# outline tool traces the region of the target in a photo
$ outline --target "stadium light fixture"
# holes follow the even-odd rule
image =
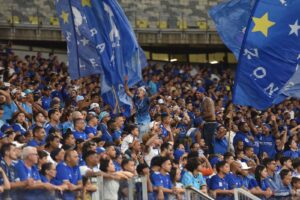
[[[219,62],[215,60],[214,61],[210,61],[210,64],[218,64]]]
[[[171,59],[170,62],[175,62],[179,60],[175,58],[173,59]]]

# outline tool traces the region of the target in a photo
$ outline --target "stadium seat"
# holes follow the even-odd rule
[[[16,24],[20,24],[20,18],[17,16],[11,16],[13,17],[9,19],[9,23]]]
[[[50,17],[50,25],[57,26],[59,26],[59,19],[56,17]]]
[[[140,20],[140,19],[136,21],[136,27],[139,28],[148,28],[149,27],[149,23],[148,20]]]
[[[179,20],[178,22],[177,20],[177,27],[182,30],[185,29],[187,29],[187,22],[183,20]]]
[[[38,21],[39,21],[37,16],[30,16],[28,17],[29,19],[30,24],[34,25],[38,25]]]
[[[161,29],[167,29],[168,27],[167,21],[161,21],[159,22],[158,23],[158,28]]]
[[[207,30],[208,26],[207,27],[207,22],[205,21],[198,21],[197,24],[200,30]]]

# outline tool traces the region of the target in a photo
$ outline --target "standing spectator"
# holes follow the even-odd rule
[[[287,169],[283,169],[280,173],[280,179],[277,184],[277,187],[274,193],[275,198],[283,198],[290,199],[292,195],[292,186],[291,188],[292,175],[291,171]]]
[[[226,129],[223,125],[219,125],[216,130],[217,132],[214,141],[214,152],[215,154],[219,154],[224,155],[228,150],[228,142],[226,138]]]
[[[98,124],[98,120],[96,116],[92,115],[93,116],[88,117],[87,122],[87,124],[84,131],[88,137],[88,138],[93,139],[91,138],[101,137],[102,134],[100,130],[99,132],[97,129]]]
[[[140,140],[142,139],[143,135],[147,132],[149,127],[148,126],[151,120],[149,111],[150,101],[149,97],[146,94],[146,89],[143,87],[139,87],[137,91],[137,94],[134,95],[129,89],[128,84],[128,77],[125,77],[125,81],[124,85],[125,89],[127,95],[133,99],[134,107],[135,105],[136,115],[136,123],[138,124],[139,128],[140,135],[139,136]]]
[[[196,93],[197,100],[198,99],[201,103],[201,112],[203,115],[204,124],[203,129],[203,137],[206,142],[208,145],[208,153],[211,154],[213,153],[213,138],[217,127],[215,110],[215,106],[213,100],[209,97],[205,96],[205,90],[203,87],[199,87]]]
[[[127,129],[129,134],[123,139],[121,146],[121,152],[124,153],[125,153],[127,149],[129,149],[132,145],[133,141],[138,139],[139,132],[138,127],[134,125],[130,125]]]
[[[42,150],[44,149],[43,145],[45,144],[45,138],[46,134],[44,128],[39,126],[35,126],[33,130],[33,138],[32,140],[28,142],[28,146],[36,147],[38,150]]]
[[[61,115],[59,110],[53,109],[52,109],[48,111],[48,116],[50,121],[45,124],[45,127],[44,127],[47,134],[48,135],[51,128],[55,128],[53,129],[58,130],[60,129],[60,119]]]
[[[84,133],[85,127],[85,121],[82,119],[75,119],[74,122],[74,129],[73,134],[75,139],[81,139],[86,140],[88,139],[88,135],[87,135],[85,131]]]
[[[100,125],[98,127],[98,131],[99,129],[102,133],[101,140],[105,141],[106,142],[113,142],[113,140],[111,134],[109,133],[108,126],[108,122],[110,119],[110,114],[108,112],[104,111],[99,114],[99,119]]]

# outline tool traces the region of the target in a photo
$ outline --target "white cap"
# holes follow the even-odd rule
[[[27,144],[23,143],[20,143],[16,141],[11,142],[17,147],[15,148],[21,148]]]
[[[252,168],[248,166],[245,162],[241,162],[241,169],[244,170],[248,170]]]
[[[25,98],[26,96],[27,95],[23,92],[21,92],[21,98]]]
[[[84,97],[79,95],[76,97],[76,102],[78,102],[84,100]]]
[[[149,127],[151,130],[154,126],[155,121],[153,121],[149,123]]]
[[[100,107],[98,103],[92,103],[90,106],[90,110],[94,110],[93,109],[98,107],[99,109]]]
[[[158,102],[160,104],[164,104],[164,100],[163,99],[159,99]]]

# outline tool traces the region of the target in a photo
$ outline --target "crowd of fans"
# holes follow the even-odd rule
[[[128,180],[138,176],[146,177],[148,199],[186,199],[185,193],[186,187],[193,187],[219,200],[233,199],[234,188],[242,188],[262,199],[298,199],[300,192],[300,161],[299,157],[300,125],[300,105],[298,100],[290,99],[265,111],[258,111],[252,108],[233,105],[231,101],[234,71],[230,69],[175,63],[150,63],[149,67],[143,70],[144,82],[138,87],[128,89],[126,77],[124,82],[126,94],[132,98],[131,117],[121,113],[123,108],[112,108],[101,100],[99,78],[95,76],[72,81],[68,76],[66,65],[58,61],[57,57],[52,54],[44,58],[40,52],[35,56],[20,58],[9,49],[3,49],[0,53],[0,72],[2,80],[0,87],[0,185],[1,199],[91,199],[91,194],[98,189],[90,179],[99,176],[103,177],[103,191],[105,200],[128,199]],[[136,198],[142,200],[137,187]]]

